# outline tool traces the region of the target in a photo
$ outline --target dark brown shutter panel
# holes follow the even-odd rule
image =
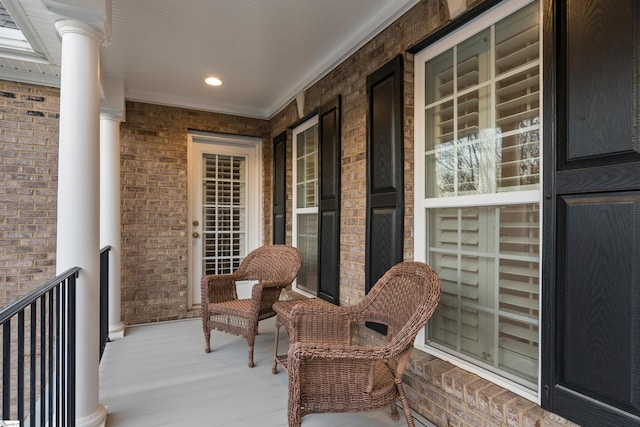
[[[365,268],[365,288],[367,292],[372,288],[380,277],[390,268],[403,260],[404,198],[404,184],[403,103],[403,56],[400,54],[367,77],[367,98],[368,102],[367,121],[367,202]],[[379,325],[369,325],[380,332],[386,333],[386,328]]]
[[[276,136],[273,140],[273,163],[274,167],[273,176],[273,216],[272,220],[273,228],[273,244],[285,244],[286,236],[286,131]]]
[[[319,109],[319,202],[318,213],[319,217],[318,246],[319,265],[318,276],[318,296],[337,305],[339,304],[339,274],[340,252],[340,219],[341,175],[341,135],[340,96],[336,98]]]
[[[545,54],[544,121],[544,175],[543,237],[542,404],[544,408],[582,425],[621,426],[640,426],[640,49],[640,2],[633,0],[545,0],[544,50]]]

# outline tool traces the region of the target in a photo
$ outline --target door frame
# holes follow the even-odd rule
[[[198,242],[192,237],[194,232],[201,234],[201,226],[194,226],[193,222],[196,218],[200,224],[202,224],[201,214],[195,212],[197,202],[196,197],[201,198],[200,186],[196,184],[196,180],[199,175],[200,168],[193,164],[196,155],[209,154],[238,155],[247,156],[247,230],[246,253],[260,246],[262,239],[263,209],[262,182],[262,139],[257,137],[197,131],[190,130],[188,134],[187,147],[187,191],[188,195],[187,212],[187,236],[188,241],[187,262],[188,267],[187,286],[188,291],[187,303],[188,309],[195,309],[199,304],[199,287],[201,272],[196,270],[194,266],[195,247]]]

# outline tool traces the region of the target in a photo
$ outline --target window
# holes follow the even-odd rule
[[[525,395],[534,395],[538,383],[540,296],[540,199],[541,77],[539,3],[522,0],[507,3],[484,14],[460,30],[421,52],[415,56],[416,142],[416,259],[425,259],[437,272],[441,280],[442,292],[440,303],[426,330],[425,347],[455,362],[476,366],[478,373],[498,380]]]
[[[203,265],[202,274],[230,274],[237,269],[246,252],[246,159],[242,157],[212,154],[205,154],[202,158],[202,182],[203,192],[202,208],[203,228],[202,261]]]
[[[296,287],[315,296],[318,288],[318,159],[318,118],[315,116],[299,126],[293,129],[293,152],[294,164],[293,176],[295,176],[293,218],[293,244],[301,250],[304,256],[303,263],[296,280]]]

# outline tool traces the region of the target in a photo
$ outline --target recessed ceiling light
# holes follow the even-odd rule
[[[219,86],[222,84],[221,80],[215,77],[209,77],[205,79],[205,81],[208,85],[215,86]]]

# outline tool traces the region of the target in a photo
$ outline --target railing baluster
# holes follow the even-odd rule
[[[18,329],[17,334],[18,338],[17,347],[18,347],[17,360],[18,373],[17,380],[17,390],[18,406],[17,410],[18,418],[21,422],[21,426],[23,425],[22,420],[24,420],[24,358],[25,354],[24,345],[24,328],[25,326],[24,311],[20,311],[18,315]]]
[[[45,387],[46,381],[46,359],[47,361],[46,344],[46,300],[47,294],[44,294],[40,300],[40,378],[40,385],[39,389],[40,403],[40,426],[44,427],[46,419],[45,417],[46,399]]]
[[[111,246],[106,246],[100,250],[100,334],[99,338],[100,352],[100,360],[101,360],[107,343],[109,341],[109,254],[111,250]]]
[[[65,306],[66,291],[64,286],[60,286],[58,289],[58,306],[56,307],[58,322],[58,327],[56,333],[56,362],[58,374],[56,377],[56,396],[64,396],[65,394],[63,377],[65,368],[64,363],[64,341],[65,315],[67,310]],[[58,425],[63,425],[64,418],[63,414],[65,406],[60,405],[60,399],[56,399],[56,417],[58,420]]]
[[[30,323],[29,328],[30,332],[29,341],[30,345],[29,348],[30,354],[29,359],[30,363],[29,380],[29,410],[31,425],[34,425],[36,418],[36,362],[36,343],[37,317],[36,302],[34,301],[30,306]]]
[[[75,346],[76,342],[76,285],[77,272],[76,274],[68,278],[69,284],[68,288],[69,294],[69,328],[68,367],[68,375],[67,379],[68,385],[68,419],[71,426],[75,425],[75,389],[76,367],[76,350]]]
[[[11,321],[9,318],[3,326],[3,388],[2,386],[3,394],[2,413],[3,419],[9,419],[11,415],[10,412],[10,400],[11,392],[10,394],[11,378],[10,374],[11,370]]]
[[[53,425],[53,416],[54,412],[53,408],[54,384],[54,371],[53,367],[55,354],[54,349],[54,333],[55,329],[54,320],[55,322],[54,313],[54,305],[57,306],[57,301],[55,298],[55,291],[53,290],[48,291],[49,298],[48,317],[49,321],[48,350],[48,372],[49,376],[48,387],[48,404],[47,419],[49,427]]]

